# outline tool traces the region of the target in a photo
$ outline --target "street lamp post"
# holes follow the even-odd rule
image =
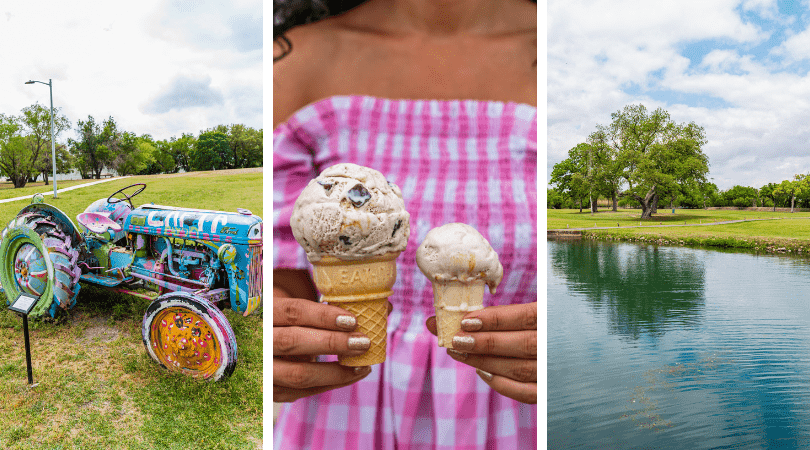
[[[30,80],[24,84],[30,84],[39,83],[44,84],[49,86],[50,94],[50,105],[51,103],[50,111],[51,125],[50,129],[52,149],[52,156],[53,178],[53,198],[56,199],[57,197],[56,165],[55,145],[54,134],[54,115],[53,106],[52,83],[52,79],[49,79],[48,84],[40,81]]]

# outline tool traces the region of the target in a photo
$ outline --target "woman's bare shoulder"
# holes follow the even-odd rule
[[[313,83],[317,83],[319,73],[323,73],[325,68],[333,58],[335,47],[335,29],[328,19],[311,24],[299,26],[288,31],[283,38],[274,42],[273,49],[273,118],[274,128],[288,118],[296,111],[315,100],[312,93]]]

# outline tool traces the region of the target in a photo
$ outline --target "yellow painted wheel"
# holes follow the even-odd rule
[[[162,296],[150,305],[145,316],[142,330],[144,343],[150,356],[168,370],[181,373],[195,378],[217,380],[228,376],[233,372],[236,362],[236,342],[231,328],[221,311],[206,301],[185,293],[173,293]]]

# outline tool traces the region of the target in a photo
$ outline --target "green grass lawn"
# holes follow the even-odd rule
[[[574,210],[559,210],[547,209],[547,229],[583,228],[600,227],[616,227],[617,223],[623,226],[650,226],[662,224],[668,225],[679,224],[696,224],[719,221],[776,218],[810,218],[810,212],[798,212],[794,213],[726,210],[676,209],[674,215],[671,209],[662,209],[650,219],[640,220],[640,209],[619,209],[616,213],[609,210],[600,210],[597,214],[592,214],[585,209],[581,214],[578,209]]]
[[[23,188],[15,188],[12,182],[0,182],[0,200],[9,198],[13,198],[43,192],[53,192],[52,180],[48,180],[50,184],[46,185],[41,181],[33,183],[27,183]],[[60,180],[57,184],[57,189],[60,189],[90,182],[96,180]]]
[[[119,189],[137,183],[146,183],[148,188],[132,200],[134,207],[148,203],[228,211],[234,211],[238,208],[245,208],[257,215],[263,217],[261,188],[262,174],[254,169],[241,172],[194,172],[186,174],[127,177],[62,193],[55,200],[50,196],[45,196],[45,202],[57,207],[73,219],[95,200],[106,198]],[[30,199],[5,203],[0,203],[0,226],[4,227],[22,208],[30,204]],[[13,198],[26,194],[27,187],[12,191],[13,195],[8,194],[5,198]],[[30,194],[43,191],[41,189],[31,189]],[[96,180],[82,180],[86,183]],[[131,193],[134,189],[126,191]]]
[[[225,313],[236,334],[239,356],[235,373],[226,381],[214,383],[196,381],[162,370],[146,353],[141,340],[141,323],[148,301],[83,285],[75,308],[59,322],[39,321],[30,323],[34,380],[39,385],[31,389],[27,386],[21,317],[5,309],[0,312],[0,411],[0,448],[7,449],[253,449],[262,446],[262,308],[247,318],[226,309]],[[64,193],[53,203],[73,218],[95,199],[105,198],[119,188],[138,182],[147,182],[148,188],[132,202],[137,206],[146,203],[232,211],[241,206],[262,217],[262,172],[254,170],[234,173],[206,172],[172,176],[131,177]],[[0,205],[0,221],[4,226],[28,201]]]
[[[810,246],[810,212],[792,213],[753,211],[711,210],[676,210],[675,215],[669,210],[660,210],[652,219],[640,220],[640,210],[620,210],[616,212],[600,212],[592,215],[588,212],[581,213],[577,210],[548,210],[548,229],[582,228],[584,236],[595,238],[658,243],[754,249],[759,251],[808,253]],[[705,226],[666,227],[660,225],[700,225],[731,220],[748,220],[748,222]],[[612,227],[606,230],[593,230],[594,227]]]

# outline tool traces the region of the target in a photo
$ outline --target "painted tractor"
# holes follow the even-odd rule
[[[0,279],[8,304],[24,292],[41,298],[30,315],[51,317],[74,306],[80,289],[79,281],[151,300],[143,319],[142,338],[148,354],[164,368],[197,378],[218,380],[228,376],[234,371],[237,360],[237,345],[232,328],[220,308],[228,307],[246,316],[258,308],[262,299],[262,220],[245,209],[237,209],[236,213],[172,207],[149,204],[134,208],[131,199],[146,188],[146,184],[133,184],[95,202],[76,217],[77,227],[62,211],[35,198],[34,203],[22,209],[3,231],[0,246]]]

